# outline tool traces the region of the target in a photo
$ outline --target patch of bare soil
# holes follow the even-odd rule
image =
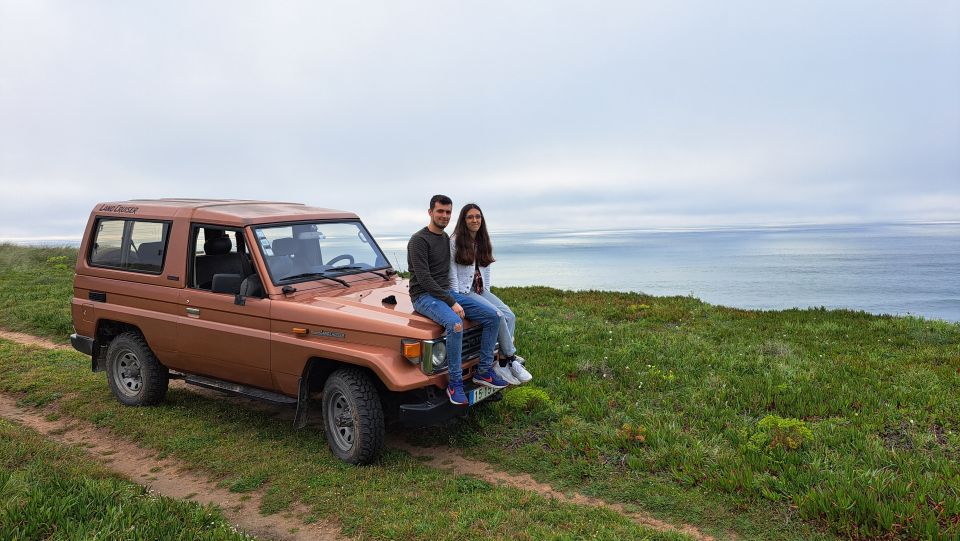
[[[67,418],[49,421],[41,413],[18,408],[14,399],[0,394],[0,416],[19,423],[43,434],[49,439],[63,444],[78,446],[110,469],[163,496],[219,506],[228,521],[243,531],[258,538],[295,541],[320,540],[343,540],[337,525],[330,523],[305,524],[301,518],[311,513],[308,507],[299,506],[282,515],[277,514],[264,516],[259,513],[262,496],[260,492],[235,493],[217,487],[208,479],[187,470],[187,466],[171,458],[159,460],[152,451],[115,437],[84,422]]]
[[[569,503],[613,510],[641,525],[661,531],[679,532],[702,541],[714,541],[713,537],[693,526],[685,524],[677,525],[662,521],[643,513],[629,511],[623,504],[612,503],[578,493],[567,493],[559,491],[547,484],[538,482],[528,474],[513,474],[498,470],[488,463],[467,458],[456,450],[445,446],[418,447],[394,437],[388,440],[388,445],[405,451],[416,457],[430,458],[428,465],[458,474],[474,476],[493,484],[504,485],[539,494],[548,498],[555,498]],[[292,408],[268,404],[264,402],[227,394],[185,383],[179,380],[170,380],[171,386],[207,396],[232,401],[248,408],[271,412],[273,417],[286,422],[292,422],[294,412]],[[65,347],[29,335],[0,331],[0,337],[27,344],[61,348]],[[312,411],[309,424],[319,424],[318,411]],[[259,509],[259,496],[255,503],[252,499],[247,502],[255,509]],[[236,494],[218,490],[237,499]],[[736,538],[732,533],[727,533],[728,538]],[[223,505],[226,514],[230,507]],[[148,451],[140,450],[143,454],[148,455]],[[228,519],[233,521],[232,516],[228,514]],[[267,520],[273,517],[260,517]],[[0,415],[6,416],[1,410]],[[285,539],[290,537],[277,537]]]
[[[6,339],[12,341],[25,345],[35,346],[50,349],[71,349],[71,346],[67,345],[58,344],[50,340],[22,333],[12,331],[0,330],[0,338]]]

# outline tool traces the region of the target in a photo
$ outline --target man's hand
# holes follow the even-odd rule
[[[465,314],[464,310],[459,303],[455,303],[451,308],[461,319],[465,319]]]

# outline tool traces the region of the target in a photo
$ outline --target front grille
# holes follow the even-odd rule
[[[462,360],[465,361],[470,360],[480,355],[480,347],[482,335],[482,326],[478,325],[464,331],[462,341]]]

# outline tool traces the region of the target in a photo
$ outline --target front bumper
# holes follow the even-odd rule
[[[409,427],[423,427],[441,424],[454,418],[466,416],[471,408],[479,404],[497,401],[502,398],[502,392],[498,392],[482,401],[470,406],[459,406],[450,402],[444,390],[434,396],[430,396],[422,402],[402,404],[399,407],[399,422],[403,425]],[[467,393],[478,386],[467,380],[464,384],[464,389]]]
[[[93,338],[82,336],[75,333],[70,336],[71,345],[74,349],[80,352],[88,355],[92,355],[94,342]]]

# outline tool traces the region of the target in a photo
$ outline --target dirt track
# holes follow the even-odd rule
[[[304,524],[299,516],[309,514],[309,509],[302,507],[287,513],[264,516],[259,513],[261,494],[256,492],[241,494],[218,488],[208,479],[188,471],[187,466],[172,458],[158,459],[153,451],[115,437],[82,421],[63,417],[55,421],[48,421],[41,410],[28,410],[18,407],[13,398],[0,394],[0,416],[35,430],[51,440],[67,445],[79,445],[93,457],[110,469],[159,494],[178,499],[188,499],[204,504],[211,503],[220,507],[228,521],[243,531],[259,538],[296,541],[319,540],[343,540],[337,525],[330,523]]]
[[[331,523],[314,523],[306,526],[298,517],[309,514],[309,509],[303,506],[285,514],[264,516],[259,514],[261,494],[257,492],[238,494],[214,487],[210,480],[187,471],[187,466],[173,459],[156,460],[153,452],[117,438],[105,431],[78,420],[64,418],[55,422],[47,421],[40,412],[17,407],[14,398],[0,394],[0,416],[19,422],[34,429],[55,441],[67,444],[85,443],[90,454],[118,473],[165,496],[215,504],[221,507],[228,520],[242,530],[260,538],[289,540],[312,539],[328,540],[341,539],[338,526]],[[509,486],[578,505],[610,509],[640,524],[657,530],[679,532],[702,541],[713,541],[713,537],[690,525],[674,525],[645,514],[627,511],[623,505],[611,503],[577,493],[560,492],[526,474],[512,474],[498,470],[490,464],[465,457],[456,450],[443,446],[417,447],[396,438],[390,438],[387,444],[418,457],[429,458],[428,465],[457,474],[477,477],[493,484]],[[292,421],[293,411],[288,408],[277,407],[243,398],[226,396],[217,392],[193,386],[174,380],[171,385],[220,399],[241,402],[250,407],[273,411],[274,416]],[[0,330],[0,338],[28,345],[51,349],[67,349],[71,347],[26,334]]]

